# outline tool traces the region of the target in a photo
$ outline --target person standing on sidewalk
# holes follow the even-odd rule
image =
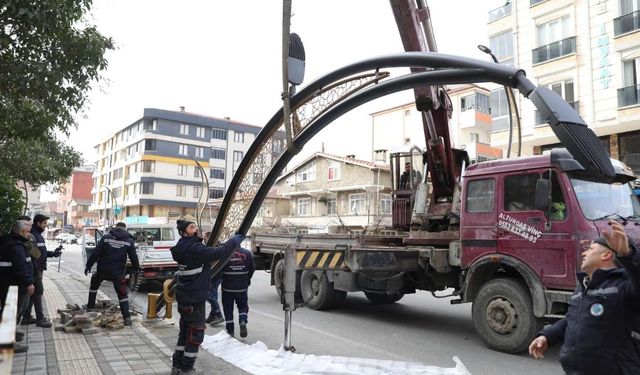
[[[248,288],[255,269],[252,254],[250,250],[242,248],[238,248],[224,268],[222,278],[222,300],[226,325],[226,331],[230,336],[234,337],[234,319],[233,315],[234,305],[234,301],[238,308],[240,335],[243,338],[247,336],[248,310]]]
[[[205,303],[210,295],[212,271],[211,263],[217,260],[223,259],[231,255],[244,239],[244,235],[236,234],[219,247],[207,247],[198,235],[198,227],[193,221],[177,220],[177,228],[181,236],[177,244],[171,249],[172,257],[178,264],[176,291],[176,298],[180,315],[180,331],[175,351],[173,355],[172,374],[195,374],[194,366],[197,356],[199,347],[203,340],[205,329]]]
[[[640,253],[635,245],[628,238],[621,223],[610,221],[611,231],[603,231],[603,236],[594,240],[588,249],[582,253],[581,273],[578,273],[578,287],[570,299],[570,304],[565,318],[543,329],[529,346],[529,354],[535,358],[542,358],[549,346],[561,343],[560,362],[565,372],[572,374],[638,374],[640,370]]]
[[[40,251],[40,255],[34,265],[34,278],[35,292],[33,295],[22,320],[22,325],[26,325],[35,323],[38,326],[46,328],[51,327],[51,322],[44,315],[42,303],[44,289],[43,286],[43,273],[47,268],[47,257],[60,257],[61,246],[54,251],[48,251],[42,234],[47,227],[49,217],[40,214],[34,216],[31,232],[35,240],[36,245]],[[31,314],[32,307],[34,308],[36,317],[34,319]]]
[[[28,221],[20,220],[13,224],[11,234],[0,237],[0,303],[3,309],[10,285],[18,285],[17,316],[16,324],[18,324],[29,301],[29,297],[33,295],[35,290],[33,279],[33,272],[27,248],[25,244],[28,240],[28,235],[32,225]],[[14,346],[14,353],[26,352],[28,348],[27,345],[16,343]],[[16,341],[21,341],[24,337],[24,333],[16,331]]]
[[[101,238],[92,254],[87,261],[84,273],[87,275],[90,271],[93,265],[97,262],[97,272],[93,274],[91,278],[87,309],[94,309],[96,300],[97,293],[101,283],[106,280],[111,281],[117,294],[124,325],[131,326],[131,322],[125,273],[127,257],[128,256],[136,273],[140,271],[140,266],[136,251],[133,236],[126,231],[126,224],[123,222],[118,222],[112,230]]]

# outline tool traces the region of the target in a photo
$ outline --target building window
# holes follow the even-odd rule
[[[477,110],[486,113],[490,113],[490,97],[487,95],[479,93],[473,93],[475,94],[468,95],[461,98],[461,111],[473,110]]]
[[[495,90],[491,92],[491,105],[492,127],[492,131],[498,131],[507,129],[509,125],[508,117],[509,113],[506,94],[504,88],[500,88]]]
[[[614,19],[614,35],[617,36],[636,30],[640,29],[640,0],[620,0],[620,17]]]
[[[114,181],[122,178],[123,176],[123,168],[118,168],[120,169],[116,169],[113,173],[113,179]]]
[[[200,138],[205,138],[205,128],[203,127],[197,127],[196,130],[196,136]]]
[[[154,173],[155,171],[155,161],[146,161],[146,160],[142,162],[142,172],[149,173]]]
[[[176,188],[176,195],[180,197],[182,197],[186,196],[186,186],[182,185],[177,185]]]
[[[156,140],[154,139],[146,139],[145,142],[145,150],[150,151],[155,151],[156,149]]]
[[[188,155],[188,146],[186,145],[179,145],[179,152],[178,150],[179,155],[189,156]]]
[[[513,31],[509,30],[505,32],[494,36],[490,38],[490,48],[492,52],[496,57],[500,63],[507,65],[512,66],[514,65],[513,56],[513,39],[512,32]]]
[[[244,143],[244,133],[240,132],[235,132],[234,135],[234,141],[237,143]]]
[[[483,179],[481,180],[469,181],[467,185],[467,196],[465,204],[466,208],[466,212],[473,213],[489,212],[493,211],[494,201],[495,181],[492,179]]]
[[[475,141],[475,143],[479,142],[479,135],[480,134],[471,132],[470,134],[469,132],[469,142],[474,143]]]
[[[311,202],[310,198],[299,198],[297,201],[297,210],[296,212],[298,216],[307,216],[311,215]]]
[[[185,135],[189,135],[189,125],[185,124],[180,124],[180,134]]]
[[[618,90],[618,106],[622,107],[640,104],[640,58],[637,58],[623,61],[623,87]]]
[[[570,18],[567,16],[537,26],[538,47],[532,51],[532,60],[533,64],[544,62],[553,59],[568,55],[576,52],[576,44],[575,37],[570,37],[572,27]]]
[[[533,174],[507,176],[504,180],[504,209],[507,211],[526,211],[535,209],[534,201],[535,197],[535,190],[536,182],[540,177],[537,173],[531,173]]]
[[[219,188],[211,188],[209,191],[209,199],[218,199],[223,197],[224,196],[224,192],[223,189]]]
[[[349,202],[350,212],[352,215],[359,214],[366,214],[366,193],[358,193],[356,194],[349,194]]]
[[[212,139],[227,140],[227,131],[222,129],[214,129],[216,128],[212,129]]]
[[[200,158],[204,158],[204,147],[195,147],[195,157]]]
[[[188,172],[188,166],[186,165],[178,165],[178,176],[186,176]]]
[[[142,182],[141,185],[141,194],[153,194],[154,192],[154,182],[150,182],[146,181],[148,182]]]
[[[226,153],[224,149],[212,148],[211,151],[212,155],[211,156],[212,159],[219,159],[224,160],[226,157]]]
[[[196,165],[194,168],[194,178],[200,178],[201,176],[201,172],[200,167],[199,169]]]
[[[193,187],[193,198],[199,198],[201,196],[202,192],[202,187],[198,187],[197,186]]]
[[[225,170],[221,168],[211,168],[210,173],[210,178],[217,179],[224,179],[225,177]]]
[[[328,164],[328,180],[332,181],[333,180],[338,180],[340,179],[341,163],[336,161],[329,161]]]
[[[311,181],[315,180],[315,163],[311,163],[305,166],[296,173],[296,182],[302,182]]]
[[[143,121],[143,130],[156,130],[156,120],[146,119],[144,120]]]
[[[577,111],[578,109],[578,103],[575,99],[574,94],[574,84],[573,80],[566,80],[552,83],[544,86],[558,94],[560,96]],[[535,125],[541,124],[546,122],[546,119],[543,119],[542,116],[537,109],[535,112]]]
[[[391,214],[391,206],[392,202],[390,194],[381,194],[380,197],[380,214]]]
[[[243,152],[241,151],[234,151],[233,156],[233,160],[236,162],[238,162],[242,161],[243,157]]]
[[[336,198],[329,198],[326,200],[327,214],[328,215],[336,215],[337,213],[337,202]]]

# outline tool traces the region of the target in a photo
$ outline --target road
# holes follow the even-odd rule
[[[304,307],[293,312],[293,344],[298,352],[310,354],[370,358],[416,362],[432,366],[455,367],[452,357],[457,356],[473,374],[563,374],[558,359],[559,348],[551,348],[543,360],[534,360],[525,354],[509,355],[488,349],[474,331],[470,304],[450,305],[448,298],[438,299],[425,292],[418,292],[390,305],[372,305],[362,293],[350,293],[341,309],[326,311],[315,311]],[[282,345],[284,333],[284,313],[275,289],[269,285],[270,275],[263,271],[256,271],[249,292],[249,335],[245,341],[251,343],[258,341],[264,342],[270,349],[276,349]],[[66,245],[60,269],[84,277],[80,245]],[[130,297],[138,309],[145,312],[146,292],[159,290],[159,283],[150,283],[143,286],[142,291]],[[48,272],[56,272],[58,263],[51,259]],[[207,327],[207,334],[216,334],[221,327]],[[106,281],[102,288],[111,288]],[[86,277],[88,290],[89,278]]]

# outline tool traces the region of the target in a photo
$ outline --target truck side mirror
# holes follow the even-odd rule
[[[544,211],[546,216],[549,210],[550,196],[549,198],[550,190],[550,181],[547,179],[538,179],[536,182],[535,196],[535,200],[534,205],[535,205],[535,209]]]

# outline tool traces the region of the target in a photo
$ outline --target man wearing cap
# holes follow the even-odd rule
[[[611,231],[603,231],[603,236],[593,241],[589,248],[583,252],[581,268],[583,272],[578,274],[579,285],[571,298],[569,308],[565,318],[550,326],[545,327],[529,346],[529,353],[535,358],[541,358],[549,346],[562,342],[560,361],[565,372],[572,374],[638,374],[640,367],[640,253],[627,237],[622,224],[610,220]],[[618,268],[616,262],[623,267]]]
[[[94,309],[98,290],[102,282],[107,280],[112,282],[118,298],[124,325],[128,326],[132,324],[130,316],[129,305],[125,274],[126,261],[128,256],[135,272],[139,272],[140,265],[135,248],[134,240],[131,234],[126,231],[126,224],[123,222],[118,222],[113,229],[102,237],[96,246],[95,250],[91,255],[87,261],[85,269],[85,276],[89,273],[94,263],[97,262],[97,272],[93,274],[91,278],[87,309]]]
[[[47,227],[49,217],[41,214],[36,214],[33,219],[33,224],[30,232],[34,237],[37,247],[40,251],[40,255],[34,265],[34,278],[35,292],[32,296],[27,309],[22,320],[22,325],[26,325],[36,323],[37,326],[46,328],[51,327],[51,323],[44,315],[42,303],[43,293],[44,290],[42,281],[43,277],[43,273],[47,268],[47,257],[59,257],[61,253],[61,246],[53,251],[48,251],[42,234]],[[34,308],[36,317],[34,319],[31,315],[31,305]]]
[[[180,315],[180,331],[175,351],[173,357],[172,374],[195,374],[193,367],[196,359],[199,347],[203,340],[205,328],[205,304],[210,294],[212,270],[211,263],[217,260],[228,258],[240,244],[245,237],[240,234],[236,234],[220,246],[216,247],[207,247],[198,235],[198,227],[193,221],[177,220],[177,228],[181,236],[177,244],[171,250],[173,258],[178,264],[176,291],[176,298]]]

